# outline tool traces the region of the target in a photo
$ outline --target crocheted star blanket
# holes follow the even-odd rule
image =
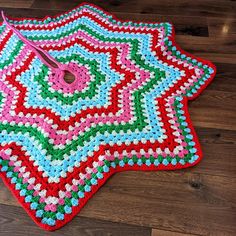
[[[3,17],[4,21],[0,24],[0,176],[34,221],[46,230],[54,230],[60,228],[73,218],[93,195],[114,172],[126,170],[173,170],[193,166],[201,160],[202,154],[197,137],[189,117],[187,102],[197,97],[213,78],[216,72],[215,66],[210,62],[196,57],[184,51],[175,43],[173,25],[167,22],[159,23],[146,23],[120,20],[96,6],[89,4],[81,4],[68,12],[52,17],[48,16],[42,19]],[[73,74],[74,80],[70,83],[65,81],[65,73]]]

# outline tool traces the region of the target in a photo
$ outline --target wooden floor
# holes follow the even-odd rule
[[[74,235],[78,236],[95,235],[132,235],[143,236],[150,235],[155,236],[180,235],[236,235],[236,213],[235,209],[236,199],[236,79],[236,1],[217,0],[118,0],[97,0],[92,2],[115,14],[122,19],[127,19],[157,21],[170,21],[174,23],[177,35],[176,40],[185,50],[203,58],[211,60],[217,67],[217,74],[211,85],[205,90],[199,98],[189,104],[189,110],[203,149],[204,157],[200,164],[190,169],[168,172],[126,172],[115,174],[98,192],[89,202],[74,220],[58,231],[49,233],[36,226],[20,206],[0,180],[0,236],[13,235]],[[22,17],[42,17],[48,14],[52,15],[76,6],[81,1],[67,0],[0,0],[0,6],[8,15]]]

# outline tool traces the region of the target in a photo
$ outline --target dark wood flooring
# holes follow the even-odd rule
[[[170,172],[128,172],[118,173],[109,180],[88,203],[74,220],[58,231],[50,233],[44,231],[34,224],[0,180],[0,236],[16,235],[124,235],[180,236],[187,235],[236,235],[236,213],[235,209],[236,199],[236,72],[236,2],[224,0],[136,0],[97,0],[92,2],[115,14],[122,19],[127,19],[157,21],[173,21],[176,31],[176,39],[182,48],[196,55],[212,61],[217,67],[217,74],[214,80],[198,99],[189,104],[190,114],[202,146],[204,157],[200,164],[192,168]],[[52,15],[76,6],[81,1],[69,0],[0,0],[0,7],[9,15],[17,17],[42,17],[46,15]]]

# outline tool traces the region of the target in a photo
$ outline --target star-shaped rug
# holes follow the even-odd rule
[[[187,108],[188,101],[197,97],[213,78],[216,72],[215,66],[210,62],[196,57],[184,51],[175,43],[173,25],[167,22],[159,23],[148,23],[120,20],[96,6],[89,4],[81,4],[72,10],[54,17],[46,17],[42,19],[26,18],[12,18],[2,15],[4,20],[0,27],[0,176],[31,217],[38,225],[47,230],[54,230],[60,228],[73,218],[111,175],[119,171],[130,170],[173,170],[193,166],[201,160],[202,154],[197,137],[192,125]],[[74,78],[69,82],[65,81],[66,73]]]

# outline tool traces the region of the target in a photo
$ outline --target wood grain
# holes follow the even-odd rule
[[[192,236],[195,234],[189,234],[181,233],[170,231],[161,230],[157,229],[153,229],[152,232],[151,236]]]
[[[236,92],[227,92],[212,90],[208,90],[203,92],[201,96],[194,101],[189,102],[189,108],[190,116],[194,125],[198,127],[220,128],[223,129],[236,130],[236,108],[234,104],[236,104]],[[227,122],[224,121],[227,120]]]
[[[215,63],[215,64],[217,68],[217,73],[215,77],[213,82],[208,86],[206,91],[209,90],[215,90],[225,92],[231,92],[235,93],[236,91],[236,68],[235,64],[233,64],[234,61],[231,62],[233,63]]]
[[[151,232],[150,228],[127,225],[126,224],[114,223],[98,220],[90,219],[83,217],[76,217],[70,224],[55,232],[45,232],[40,228],[27,216],[22,208],[13,206],[8,206],[0,204],[0,236],[10,235],[27,236],[39,236],[43,235],[48,236],[54,235],[63,236],[71,235],[70,236],[76,235],[77,236],[100,236],[107,235],[120,236],[124,235],[137,236],[150,236]]]
[[[209,35],[212,37],[216,37],[214,36],[221,37],[225,37],[233,35],[235,36],[236,32],[236,22],[235,18],[225,17],[227,18],[222,18],[208,17],[207,19],[209,31]]]
[[[33,1],[34,0],[17,0],[19,1],[13,0],[1,0],[0,5],[1,3],[0,7],[2,8],[3,7],[20,8],[28,8],[32,5]]]
[[[204,0],[192,1],[178,0],[174,1],[166,0],[112,0],[108,1],[88,0],[115,14],[121,19],[149,21],[171,21],[174,25],[176,33],[176,42],[185,50],[195,55],[212,61],[217,67],[217,73],[215,79],[196,100],[189,102],[189,112],[200,141],[204,157],[200,163],[192,168],[177,171],[147,172],[130,171],[116,174],[107,182],[89,202],[75,219],[60,230],[53,234],[60,235],[150,235],[152,230],[152,236],[220,235],[236,235],[236,213],[235,209],[236,183],[236,85],[236,2],[228,0]],[[44,232],[30,219],[0,179],[0,236],[11,235],[49,235],[54,233]],[[13,17],[43,17],[47,15],[54,15],[76,6],[83,1],[73,0],[68,1],[48,0],[0,0],[0,8]]]
[[[219,16],[223,17],[231,15],[231,17],[235,16],[235,7],[236,5],[234,1],[226,0],[217,0],[219,1],[207,0],[190,1],[180,0],[176,1],[166,0],[158,0],[160,1],[153,0],[128,0],[130,1],[122,0],[112,0],[108,1],[92,0],[87,1],[98,5],[110,11],[129,12],[146,14],[150,13],[155,14],[171,15],[198,16]],[[53,9],[66,9],[78,5],[81,1],[76,0],[66,1],[61,1],[53,0],[49,1],[45,0],[35,0],[31,8],[39,8],[44,9],[46,5]]]

